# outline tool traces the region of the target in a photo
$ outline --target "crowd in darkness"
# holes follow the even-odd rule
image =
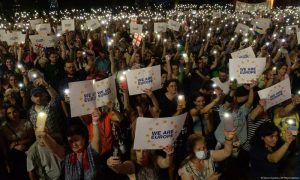
[[[205,6],[184,5],[168,11],[158,7],[154,10],[140,10],[132,11],[128,8],[119,7],[120,14],[113,14],[109,11],[92,10],[88,15],[81,10],[60,11],[60,19],[52,14],[32,16],[32,12],[15,14],[16,22],[10,24],[2,21],[1,27],[5,27],[7,31],[20,30],[26,35],[26,42],[9,45],[1,35],[0,40],[0,179],[45,180],[89,180],[93,179],[168,180],[214,180],[218,179],[233,180],[248,180],[266,178],[292,177],[296,179],[300,177],[299,134],[300,74],[300,33],[296,27],[287,32],[286,26],[299,25],[300,9],[295,7],[280,9],[236,12],[231,5],[221,6],[203,5]],[[157,150],[133,149],[137,117],[155,118],[176,116],[187,113],[183,128],[174,143]],[[112,76],[116,78],[117,98],[109,101],[106,106],[96,108],[88,115],[77,117],[71,117],[69,90],[69,83],[78,81],[91,80],[99,81]],[[256,57],[266,59],[266,65],[262,74],[247,84],[239,84],[236,79],[229,78],[229,61],[232,53],[249,47],[253,49]],[[145,89],[143,94],[130,96],[126,85],[119,80],[124,71],[150,67],[160,65],[161,71],[161,90]],[[54,47],[38,47],[30,41],[29,35],[39,34],[34,28],[25,28],[20,23],[27,24],[29,19],[40,18],[51,23],[52,32],[48,35],[56,35]],[[260,99],[257,92],[281,82],[290,79],[292,97],[287,100],[266,110],[267,99]],[[239,22],[252,28],[253,19],[266,18],[272,21],[265,32],[257,32],[251,28],[247,31],[234,31]],[[181,23],[179,31],[168,29],[164,32],[154,32],[154,22],[167,22],[169,18]],[[136,18],[134,23],[143,24],[141,45],[132,44],[134,35],[130,33],[129,22]],[[75,19],[75,31],[59,32],[58,27],[60,20],[66,18]],[[94,29],[85,29],[85,20],[100,17],[101,27]],[[37,118],[42,112],[47,115],[45,127],[40,130]],[[229,115],[233,124],[225,123]],[[218,17],[213,16],[216,11],[223,13]],[[178,100],[179,96],[184,97],[184,104]]]

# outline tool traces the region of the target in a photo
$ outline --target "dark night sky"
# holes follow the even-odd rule
[[[130,5],[134,5],[135,2],[141,6],[144,6],[145,2],[148,1],[150,5],[155,3],[162,2],[171,2],[174,0],[57,0],[61,9],[70,8],[68,9],[75,8],[89,8],[94,7],[94,8],[103,6]],[[11,11],[11,10],[13,6],[14,2],[18,1],[21,5],[21,10],[39,9],[43,9],[47,10],[49,7],[48,0],[0,0],[0,11],[6,10],[7,11]],[[198,4],[205,3],[218,3],[223,4],[237,1],[235,0],[176,0],[182,3],[200,3]],[[248,2],[262,2],[265,0],[241,0],[239,1]],[[289,1],[294,2],[291,0],[285,0],[284,3],[288,3]],[[283,3],[282,1],[278,1],[278,2]],[[293,1],[296,2],[298,1]]]

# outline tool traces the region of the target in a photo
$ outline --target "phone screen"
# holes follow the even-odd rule
[[[297,126],[293,125],[290,125],[288,128],[289,131],[291,131],[293,136],[297,136],[298,132],[298,130]]]
[[[230,132],[234,130],[235,129],[234,122],[232,118],[227,118],[225,119],[224,120],[224,127],[225,131]]]

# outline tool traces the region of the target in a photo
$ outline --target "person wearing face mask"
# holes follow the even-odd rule
[[[198,134],[194,134],[190,135],[187,141],[187,150],[189,151],[189,155],[183,162],[181,167],[178,172],[178,173],[182,180],[211,180],[218,179],[221,174],[215,173],[214,162],[218,162],[224,160],[231,155],[232,151],[233,144],[233,140],[235,136],[235,131],[230,132],[224,131],[225,139],[224,148],[219,150],[214,150],[208,151],[206,147],[205,137]]]

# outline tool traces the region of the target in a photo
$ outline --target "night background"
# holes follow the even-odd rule
[[[204,4],[208,3],[212,4],[216,3],[221,4],[231,3],[235,3],[236,0],[172,0],[116,0],[0,0],[0,8],[1,12],[5,12],[8,13],[16,9],[19,10],[30,10],[34,9],[43,10],[49,10],[51,5],[52,8],[66,9],[79,8],[81,9],[94,7],[92,8],[107,6],[113,6],[122,5],[135,6],[144,7],[149,5],[158,4],[163,4],[170,7],[176,3],[183,3]],[[298,5],[300,5],[300,1],[282,0],[275,2],[275,6]],[[242,2],[255,3],[264,2],[263,0],[239,0]]]

